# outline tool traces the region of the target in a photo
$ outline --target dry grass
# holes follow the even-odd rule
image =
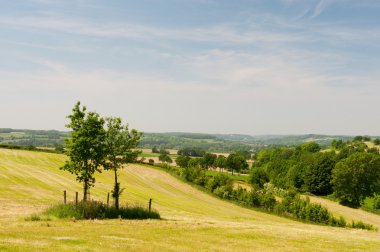
[[[134,165],[128,166],[121,172],[120,181],[126,189],[121,202],[136,202],[145,205],[149,198],[153,198],[153,205],[165,220],[125,221],[114,220],[92,221],[77,221],[25,222],[23,216],[62,199],[62,190],[69,189],[68,196],[73,198],[75,190],[80,192],[81,187],[75,181],[73,176],[58,169],[66,159],[62,155],[0,149],[0,195],[1,209],[5,209],[0,218],[0,251],[151,251],[321,251],[377,251],[380,246],[380,233],[360,230],[346,229],[306,224],[251,210],[220,200],[197,190],[160,170]],[[91,195],[97,199],[105,199],[106,193],[112,189],[112,174],[103,173],[97,177],[97,184]],[[370,221],[364,218],[365,223]]]

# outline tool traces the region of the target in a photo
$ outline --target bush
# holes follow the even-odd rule
[[[268,211],[272,211],[273,210],[276,203],[276,199],[275,198],[272,194],[268,193],[264,194],[263,194],[260,199],[260,205],[265,209]]]
[[[212,192],[216,195],[221,198],[226,199],[232,199],[233,195],[233,189],[231,185],[226,185],[228,186],[222,186],[217,188]]]
[[[227,185],[232,185],[232,181],[227,175],[223,174],[219,174],[217,175],[212,177],[208,179],[207,183],[206,184],[206,188],[210,191],[212,192],[213,191],[218,187],[224,186]]]
[[[336,217],[330,216],[329,223],[330,226],[342,227],[346,227],[346,223],[345,219],[341,216],[340,215],[339,219],[334,218]]]
[[[153,159],[149,159],[148,161],[149,165],[154,165],[154,163],[155,163]]]
[[[373,209],[378,210],[376,209],[380,209],[380,195],[375,195],[373,199]]]
[[[248,201],[248,205],[255,207],[260,207],[261,203],[260,200],[260,196],[258,192],[253,190],[252,191],[249,196]]]
[[[361,221],[356,222],[352,221],[351,226],[353,228],[361,229],[370,230],[374,230],[376,229],[372,226],[374,225],[364,223]]]
[[[42,220],[46,217],[53,216],[60,219],[74,218],[79,220],[84,219],[112,219],[116,218],[129,219],[158,219],[161,217],[157,211],[153,210],[150,212],[146,209],[140,206],[121,206],[118,210],[114,207],[107,207],[107,205],[101,202],[97,201],[89,201],[85,202],[79,202],[77,206],[75,203],[61,204],[55,205],[50,207],[46,210],[40,215],[31,215],[29,219],[32,220]]]

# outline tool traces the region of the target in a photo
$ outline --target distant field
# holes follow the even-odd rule
[[[62,190],[68,190],[68,198],[73,199],[75,190],[81,192],[81,185],[68,173],[58,169],[66,159],[64,155],[34,152],[0,149],[0,251],[253,251],[380,251],[380,232],[337,228],[306,224],[240,207],[218,199],[200,191],[176,179],[162,170],[136,165],[130,165],[121,172],[121,185],[127,189],[122,196],[122,202],[136,203],[146,205],[149,198],[153,198],[153,206],[161,212],[162,220],[127,221],[111,220],[75,221],[65,220],[33,222],[22,219],[31,213],[40,211],[50,204],[62,200]],[[91,192],[92,198],[105,200],[106,193],[112,189],[112,177],[107,171],[98,176],[96,186]],[[370,218],[362,220],[370,223]]]
[[[372,142],[365,142],[368,147],[371,148],[377,148],[380,152],[380,146],[378,145],[376,145]]]

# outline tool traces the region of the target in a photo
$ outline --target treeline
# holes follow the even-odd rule
[[[291,147],[273,148],[263,149],[256,155],[256,161],[252,167],[251,182],[259,187],[269,181],[278,187],[288,189],[295,189],[300,192],[304,193],[308,192],[317,195],[331,195],[336,198],[343,204],[354,207],[359,207],[363,202],[366,197],[373,197],[376,193],[380,193],[380,158],[379,149],[375,148],[369,148],[364,141],[370,141],[365,137],[357,137],[352,141],[334,140],[328,150],[321,151],[319,145],[313,142]],[[379,142],[376,138],[373,142],[377,143]]]
[[[24,146],[9,144],[0,144],[0,148],[7,149],[22,150],[35,151],[40,152],[57,153],[63,153],[64,151],[64,149],[62,148],[46,149],[38,148],[34,146],[28,145],[30,146]]]
[[[177,150],[185,148],[200,149],[207,152],[232,152],[248,150],[257,150],[261,146],[254,143],[248,143],[239,141],[225,140],[215,136],[207,134],[201,134],[179,133],[178,134],[172,133],[146,133],[139,144],[139,148],[151,148],[155,147],[159,149],[177,149]]]
[[[184,168],[201,168],[205,170],[218,168],[221,169],[225,169],[233,173],[235,172],[242,173],[249,173],[249,166],[246,159],[248,159],[244,155],[244,153],[238,152],[229,154],[227,157],[206,152],[199,153],[194,151],[195,150],[190,151],[188,149],[184,150],[179,150],[178,152],[179,156],[176,158],[176,162],[177,166]],[[197,153],[197,155],[194,154]]]
[[[64,138],[68,137],[70,133],[53,130],[32,130],[16,129],[2,128],[0,131],[0,143],[4,144],[8,144],[24,146],[35,146],[54,147],[64,147]]]
[[[159,165],[159,166],[173,173],[187,181],[197,185],[220,198],[232,201],[242,205],[246,207],[250,207],[282,216],[307,222],[315,223],[340,227],[350,227],[371,230],[375,229],[372,225],[364,223],[360,221],[356,222],[348,223],[343,217],[337,218],[330,213],[326,207],[316,203],[311,203],[308,198],[302,199],[299,194],[294,191],[280,190],[267,182],[263,188],[253,187],[251,191],[240,187],[235,187],[234,182],[230,177],[222,173],[216,174],[207,174],[206,170],[200,167],[194,167],[190,165],[185,168],[173,167],[166,164]],[[282,198],[278,201],[276,197]]]

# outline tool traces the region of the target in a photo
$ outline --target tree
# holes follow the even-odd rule
[[[334,152],[326,153],[319,153],[321,152],[313,154],[309,164],[306,165],[306,169],[304,179],[304,183],[307,191],[319,195],[329,195],[332,191],[331,179],[332,177],[332,171],[336,163],[336,155]]]
[[[235,153],[233,153],[229,155],[226,160],[226,167],[232,170],[232,175],[235,171],[239,172],[244,169],[247,169],[249,166],[244,157],[239,154]]]
[[[179,167],[186,168],[188,167],[190,159],[192,159],[188,156],[178,156],[176,159],[176,163]]]
[[[168,154],[160,154],[159,159],[161,162],[168,163],[172,163],[172,160]]]
[[[375,145],[380,145],[380,139],[378,138],[373,141]]]
[[[235,152],[241,155],[247,160],[251,159],[252,157],[252,152],[248,150],[242,150]]]
[[[159,151],[157,147],[155,145],[152,149],[152,153],[159,153]]]
[[[95,181],[94,176],[95,172],[101,172],[100,167],[104,164],[105,156],[104,142],[105,138],[104,119],[100,117],[98,113],[94,112],[86,112],[86,108],[84,105],[81,109],[80,102],[77,102],[72,111],[72,114],[68,116],[71,122],[65,126],[71,128],[73,132],[70,132],[70,138],[65,139],[67,152],[69,159],[61,169],[66,170],[73,174],[75,174],[78,181],[83,182],[83,201],[87,201],[88,198],[89,188],[94,185]]]
[[[214,164],[214,166],[223,169],[226,167],[226,157],[222,155],[220,155],[215,159]]]
[[[207,170],[208,168],[213,166],[215,161],[217,157],[217,155],[210,153],[205,153],[203,157],[201,159],[201,164],[202,168],[206,169]]]
[[[302,150],[313,153],[319,152],[321,149],[320,145],[314,142],[308,142],[301,145]]]
[[[113,117],[106,118],[106,130],[105,145],[106,161],[103,167],[108,170],[112,170],[114,173],[114,188],[112,194],[113,199],[114,197],[115,208],[119,210],[119,198],[124,189],[120,189],[120,184],[118,181],[118,170],[122,168],[122,165],[136,161],[140,151],[133,151],[133,148],[136,148],[139,143],[142,136],[142,133],[134,129],[129,132],[128,125],[129,124],[123,125],[121,118]]]
[[[337,140],[334,139],[331,144],[331,145],[333,148],[338,150],[344,147],[345,145],[345,144],[341,139]]]
[[[170,152],[169,151],[163,148],[161,148],[158,153],[163,154],[168,154],[169,156]]]
[[[250,176],[250,183],[255,186],[258,186],[259,188],[263,188],[264,184],[268,182],[269,182],[269,177],[268,175],[263,168],[254,168]]]
[[[178,150],[177,154],[180,155],[187,156],[198,157],[202,157],[205,153],[205,151],[199,148],[186,148]]]
[[[365,197],[370,196],[377,192],[380,192],[380,157],[377,155],[369,153],[355,153],[345,159],[340,161],[335,167],[332,172],[332,181],[335,194],[341,201],[343,203],[357,207]]]

